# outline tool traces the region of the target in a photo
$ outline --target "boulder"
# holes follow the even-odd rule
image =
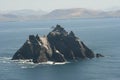
[[[14,54],[12,59],[14,60],[19,59],[32,59],[33,62],[36,63],[51,61],[58,62],[63,62],[67,61],[83,59],[87,58],[91,58],[90,59],[95,57],[95,56],[94,52],[90,49],[81,41],[80,40],[79,38],[75,36],[74,32],[72,31],[69,33],[62,27],[60,25],[56,25],[56,26],[47,36],[39,37],[38,33],[36,36],[32,35],[30,35],[28,40],[26,40],[26,41],[22,47]]]

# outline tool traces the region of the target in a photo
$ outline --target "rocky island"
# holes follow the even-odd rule
[[[30,35],[28,40],[26,40],[26,41],[23,45],[13,56],[12,60],[16,60],[20,59],[24,60],[26,59],[30,59],[35,63],[45,62],[49,61],[58,62],[62,62],[76,60],[90,58],[90,59],[95,57],[95,56],[94,52],[90,49],[77,37],[75,35],[72,31],[68,33],[66,30],[59,25],[55,25],[57,26],[46,36],[40,37],[39,35],[33,36],[35,35]],[[98,56],[99,58],[99,55]]]

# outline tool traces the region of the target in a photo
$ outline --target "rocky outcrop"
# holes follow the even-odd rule
[[[95,56],[94,52],[90,49],[77,37],[75,35],[72,31],[69,33],[63,28],[59,25],[57,25],[47,36],[39,37],[38,35],[34,36],[35,35],[30,35],[29,38],[24,44],[14,55],[12,59],[14,60],[19,59],[33,59],[31,60],[35,63],[51,61],[58,62],[63,62],[73,60],[77,60],[81,59],[90,58],[90,59],[95,57]]]
[[[96,56],[96,58],[103,57],[105,56],[99,53],[97,53]]]

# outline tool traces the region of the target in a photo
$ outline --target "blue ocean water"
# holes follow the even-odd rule
[[[120,18],[101,18],[99,19],[78,19],[58,20],[52,20],[36,21],[6,22],[0,22],[0,80],[120,80],[120,30]],[[89,60],[82,60],[77,62],[73,62],[65,64],[58,64],[54,65],[50,64],[39,64],[27,63],[23,61],[18,62],[12,61],[10,60],[14,54],[23,44],[26,40],[30,34],[35,34],[33,35],[39,34],[40,36],[47,35],[49,31],[52,31],[51,27],[57,25],[55,24],[59,24],[63,26],[66,30],[70,31],[72,30],[80,39],[82,41],[90,48],[94,51],[94,52],[103,54],[106,57],[100,58],[96,58]]]

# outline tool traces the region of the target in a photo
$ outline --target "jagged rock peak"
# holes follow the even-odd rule
[[[57,31],[62,32],[60,31],[65,31],[64,28],[57,24],[55,28],[54,27],[53,31]]]
[[[74,37],[76,37],[73,31],[72,30],[69,34],[69,36]]]
[[[35,36],[33,35],[29,35],[29,41],[32,43],[38,43],[38,42]]]
[[[68,32],[61,26],[57,24],[55,28],[54,28],[52,32],[49,32],[55,35],[62,35],[60,34],[64,35],[68,35]]]

